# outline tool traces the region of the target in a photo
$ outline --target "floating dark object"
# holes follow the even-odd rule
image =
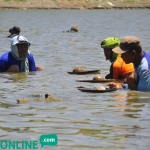
[[[112,89],[100,90],[93,88],[79,88],[77,89],[83,92],[97,93],[111,92],[118,90],[116,89]]]
[[[66,72],[70,74],[75,74],[79,75],[88,74],[97,73],[101,70],[88,70],[84,71],[78,72],[71,71],[73,72]]]
[[[96,83],[109,82],[122,83],[123,83],[123,80],[115,79],[101,79],[97,80],[75,80],[78,82],[85,82]]]

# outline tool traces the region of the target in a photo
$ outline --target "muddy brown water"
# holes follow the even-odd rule
[[[109,83],[86,83],[76,82],[76,80],[92,79],[95,74],[81,75],[69,75],[66,71],[72,71],[75,67],[79,66],[87,70],[92,69],[100,69],[101,75],[105,76],[109,71],[110,62],[105,60],[102,49],[100,47],[100,42],[105,38],[109,36],[116,36],[120,38],[127,35],[133,35],[140,38],[144,50],[150,51],[150,45],[149,38],[150,32],[149,28],[150,22],[150,11],[145,9],[138,9],[130,10],[0,10],[0,46],[0,55],[10,50],[10,39],[6,38],[9,28],[17,24],[21,29],[21,35],[25,36],[31,43],[31,51],[34,55],[37,65],[43,65],[44,71],[37,72],[34,74],[1,74],[0,96],[0,140],[6,139],[9,140],[28,140],[39,139],[40,135],[45,134],[50,134],[55,133],[58,137],[58,144],[55,148],[46,146],[42,149],[49,150],[49,149],[56,150],[89,150],[93,149],[97,150],[101,149],[114,150],[130,150],[143,149],[148,150],[150,146],[149,124],[150,118],[150,93],[127,91],[122,90],[108,93],[84,93],[76,89],[78,86],[93,87],[100,85],[106,86]],[[52,94],[54,96],[62,99],[62,102],[40,102],[30,101],[30,103],[17,104],[15,100],[25,97],[34,100],[33,94],[40,94],[43,98],[46,93]],[[78,33],[65,33],[61,32],[69,29],[74,25],[80,26]]]

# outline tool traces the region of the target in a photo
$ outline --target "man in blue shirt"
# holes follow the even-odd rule
[[[0,72],[24,72],[35,71],[37,70],[35,64],[34,58],[32,54],[29,50],[30,44],[28,40],[24,37],[19,35],[12,38],[11,47],[11,51],[9,52],[5,52],[0,58]]]
[[[127,77],[125,81],[128,86],[129,89],[131,90],[146,91],[150,91],[150,52],[147,52],[143,51],[141,46],[140,41],[137,37],[131,36],[126,36],[121,39],[120,46],[116,48],[113,49],[113,52],[120,54],[123,59],[127,64],[132,62],[134,65],[135,69],[135,73],[130,73]],[[117,86],[118,88],[122,88],[127,87],[125,84],[119,85],[121,84],[111,83],[110,82],[109,87],[113,88],[111,87]]]

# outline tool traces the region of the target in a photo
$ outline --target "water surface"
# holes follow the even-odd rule
[[[106,85],[108,84],[84,83],[76,82],[77,79],[92,79],[94,75],[69,75],[66,71],[72,71],[75,67],[80,66],[86,69],[101,69],[101,75],[106,75],[109,71],[110,62],[105,60],[100,44],[103,39],[110,36],[115,36],[119,38],[128,35],[133,35],[139,37],[141,41],[144,50],[149,51],[150,49],[149,38],[150,32],[150,11],[146,9],[138,9],[132,10],[127,10],[0,10],[0,18],[1,22],[0,27],[0,55],[10,50],[10,39],[6,38],[9,28],[17,24],[21,29],[21,35],[25,36],[31,43],[31,51],[34,55],[36,64],[44,66],[44,71],[38,72],[34,74],[4,74],[0,76],[1,80],[0,93],[0,140],[6,139],[9,140],[28,140],[39,139],[41,134],[49,134],[54,133],[58,135],[59,141],[57,147],[45,147],[42,149],[63,150],[89,150],[93,149],[97,150],[101,149],[114,150],[127,150],[143,149],[148,150],[150,146],[149,124],[150,118],[150,93],[125,91],[119,91],[108,93],[83,93],[77,90],[76,86],[94,87],[100,85]],[[35,102],[32,94],[41,94],[43,99],[46,92],[62,99],[62,102]],[[69,29],[74,25],[80,26],[78,33],[65,33],[61,32]],[[17,104],[15,100],[25,97],[31,99],[31,103]]]

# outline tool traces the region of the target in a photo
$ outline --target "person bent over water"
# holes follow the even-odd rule
[[[28,40],[23,36],[16,36],[12,38],[11,45],[11,51],[7,52],[4,53],[0,58],[0,71],[1,73],[6,72],[16,72],[14,73],[20,72],[24,72],[37,71],[37,67],[39,67],[38,65],[36,68],[35,61],[33,55],[29,50],[30,44]]]
[[[77,25],[73,26],[72,26],[70,30],[64,31],[62,32],[78,32],[78,27],[80,26],[75,26]]]
[[[141,91],[150,91],[150,52],[147,52],[143,51],[141,46],[140,41],[137,37],[131,36],[126,36],[121,39],[121,41],[120,46],[116,48],[113,49],[113,52],[120,54],[121,54],[122,59],[128,64],[132,62],[133,63],[135,68],[135,72],[129,74],[125,80],[125,81],[126,84],[124,84],[111,83],[107,86],[111,88],[116,87],[119,89],[123,88],[126,89]]]
[[[114,37],[109,37],[105,39],[101,42],[101,47],[103,48],[104,52],[104,53],[106,60],[110,60],[111,64],[110,69],[110,73],[104,77],[107,79],[125,79],[128,74],[132,72],[134,72],[134,67],[132,63],[126,64],[125,62],[119,54],[112,51],[112,49],[119,46],[120,44],[120,40],[118,38]]]

